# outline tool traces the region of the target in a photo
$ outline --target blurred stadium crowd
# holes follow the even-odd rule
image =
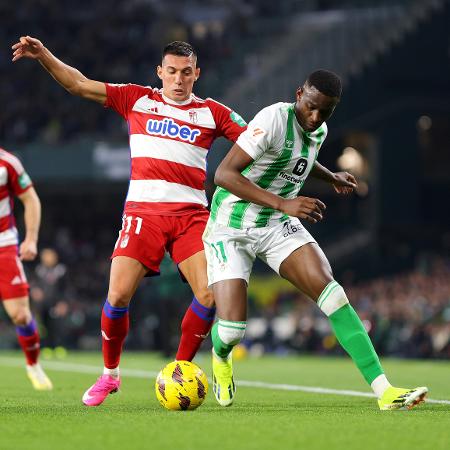
[[[450,259],[435,255],[425,254],[418,257],[414,269],[393,275],[376,277],[362,281],[354,281],[351,273],[344,274],[342,283],[352,304],[358,312],[377,349],[380,354],[400,357],[423,358],[448,358],[450,354]],[[249,320],[247,327],[248,347],[255,346],[255,352],[261,350],[278,352],[301,351],[325,353],[338,353],[342,352],[329,327],[327,320],[313,303],[304,296],[289,289],[279,291],[276,296],[262,308],[258,304],[256,296],[253,300],[254,316],[259,313],[259,318]]]
[[[0,40],[12,45],[21,34],[38,37],[57,56],[67,63],[74,66],[92,79],[117,83],[134,83],[146,85],[159,85],[156,75],[156,66],[160,61],[162,47],[173,40],[183,40],[191,42],[198,51],[200,67],[209,75],[200,83],[207,96],[212,95],[207,87],[212,85],[217,96],[220,74],[237,48],[237,43],[252,32],[252,22],[256,17],[286,15],[297,2],[289,0],[280,7],[269,1],[263,0],[244,2],[236,0],[228,1],[225,6],[224,1],[171,2],[135,0],[131,1],[109,0],[104,2],[78,1],[75,9],[69,1],[25,0],[18,11],[13,2],[1,2],[0,15],[4,17],[16,17],[16,22],[5,23],[0,29]],[[123,139],[123,123],[115,114],[106,114],[98,106],[70,99],[65,91],[55,83],[50,83],[46,72],[37,70],[34,64],[27,62],[11,65],[8,53],[3,53],[0,62],[0,67],[7,72],[10,83],[1,85],[0,92],[1,103],[9,107],[0,109],[0,134],[5,142],[23,143],[33,141],[55,144],[84,136],[108,136],[108,140]],[[33,109],[28,106],[29,98],[33,98]],[[5,46],[1,51],[9,53],[9,47]]]
[[[418,257],[413,270],[355,282],[349,274],[343,276],[343,284],[353,305],[360,315],[380,354],[401,357],[450,358],[450,259],[432,254],[425,254]],[[34,307],[42,332],[43,346],[52,348],[60,346],[73,349],[97,349],[100,343],[98,336],[98,316],[102,306],[109,266],[108,256],[110,248],[95,242],[74,240],[68,230],[60,229],[54,239],[55,247],[43,249],[40,254],[40,261],[28,270]],[[257,295],[260,276],[250,280],[250,310],[245,344],[252,353],[272,352],[283,354],[295,352],[313,352],[325,354],[336,354],[342,352],[333,335],[326,319],[315,305],[304,296],[288,288],[278,288],[271,297],[262,302]],[[131,305],[130,319],[132,324],[126,348],[161,350],[168,356],[173,355],[179,336],[179,324],[190,297],[189,288],[181,282],[176,268],[168,259],[163,262],[161,277],[144,282]],[[2,326],[1,345],[7,347],[15,342],[14,329]],[[267,282],[272,275],[266,273],[263,278]]]

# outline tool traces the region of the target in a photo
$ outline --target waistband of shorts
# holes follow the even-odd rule
[[[200,214],[209,216],[209,211],[205,207],[201,206],[199,208],[195,208],[182,210],[178,211],[162,211],[147,209],[137,208],[133,208],[125,207],[122,215],[139,216],[150,216],[173,217],[184,216]]]
[[[1,247],[3,246],[0,246],[0,256],[3,255],[17,254],[18,252],[18,245],[14,244]]]

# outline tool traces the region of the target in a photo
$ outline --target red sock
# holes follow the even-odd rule
[[[111,369],[118,367],[122,350],[123,344],[128,333],[129,325],[128,307],[123,308],[113,307],[109,304],[108,300],[106,300],[102,312],[101,321],[102,343],[102,349],[105,367]]]
[[[18,341],[26,357],[27,365],[33,365],[37,363],[38,358],[40,351],[40,339],[38,331],[34,319],[27,325],[23,326],[16,326],[16,330],[18,338]]]
[[[178,350],[176,356],[176,360],[184,360],[191,361],[194,357],[210,330],[214,320],[215,312],[215,308],[208,308],[200,304],[195,297],[186,312],[181,325],[182,334]]]

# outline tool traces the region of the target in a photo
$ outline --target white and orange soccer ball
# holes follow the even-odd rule
[[[202,369],[192,362],[186,361],[173,361],[165,366],[159,373],[156,379],[155,386],[156,396],[161,405],[170,410],[192,410],[201,405],[206,397],[208,389],[208,383],[207,378]]]

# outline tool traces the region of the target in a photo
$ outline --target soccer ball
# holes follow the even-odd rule
[[[207,378],[202,369],[192,362],[186,361],[173,361],[165,366],[159,373],[156,379],[155,386],[156,396],[162,406],[170,410],[191,410],[195,409],[202,404],[206,396],[208,389],[208,383]]]

